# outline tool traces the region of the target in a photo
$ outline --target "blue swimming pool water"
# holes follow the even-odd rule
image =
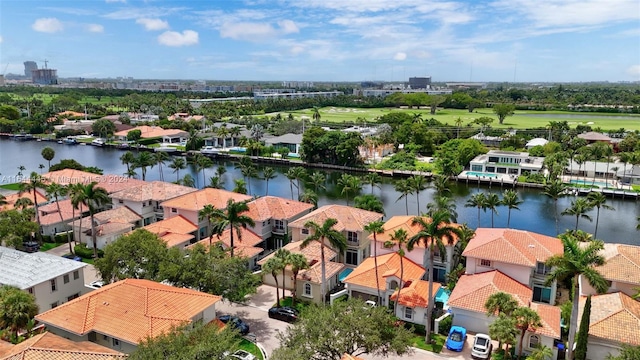
[[[497,178],[497,174],[480,172],[471,171],[467,171],[466,174],[468,176],[484,177],[493,178]]]
[[[576,180],[572,180],[569,182],[573,184],[584,185],[588,185],[588,186],[593,184],[593,185],[601,187],[607,187],[612,186],[605,182],[603,182],[595,181],[595,182],[587,180],[575,179]]]
[[[435,296],[436,302],[440,302],[443,303],[444,306],[446,306],[450,295],[448,291],[446,289],[442,288],[440,288]]]

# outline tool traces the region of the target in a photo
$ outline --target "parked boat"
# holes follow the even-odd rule
[[[67,136],[63,141],[64,144],[73,145],[79,144],[76,138],[71,136]]]
[[[157,147],[153,150],[156,152],[164,152],[171,153],[177,151],[177,148],[173,147],[165,146],[159,146],[161,147]]]
[[[219,149],[216,148],[212,146],[206,146],[202,148],[201,148],[200,152],[203,154],[215,154],[219,153]]]
[[[91,143],[91,145],[101,147],[105,145],[105,143],[104,139],[100,138],[95,138]]]

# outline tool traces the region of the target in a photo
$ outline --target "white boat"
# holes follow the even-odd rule
[[[69,136],[70,137],[66,137],[63,142],[66,144],[75,145],[78,143],[75,137]]]
[[[169,153],[177,151],[177,148],[173,147],[165,146],[159,146],[161,147],[157,147],[153,150],[156,152],[165,152]]]
[[[203,154],[217,154],[219,151],[220,150],[212,146],[206,146],[202,148],[201,148],[200,152]]]
[[[91,143],[91,145],[96,146],[103,147],[105,143],[104,139],[100,138],[95,138]]]

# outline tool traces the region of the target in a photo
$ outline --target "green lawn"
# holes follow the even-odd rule
[[[479,117],[494,117],[493,128],[513,128],[517,129],[528,128],[544,127],[551,121],[567,121],[572,128],[578,125],[588,125],[605,129],[615,129],[624,128],[630,130],[640,130],[640,115],[632,114],[585,113],[559,111],[516,111],[514,116],[507,117],[502,125],[498,124],[497,118],[490,109],[479,109],[470,114],[467,110],[447,109],[438,110],[435,115],[431,115],[428,109],[405,109],[383,108],[364,109],[354,108],[326,107],[320,109],[321,121],[328,122],[354,122],[359,116],[373,122],[378,117],[393,112],[403,112],[411,114],[419,113],[426,119],[432,118],[452,126],[457,118],[462,119],[464,127]],[[306,109],[279,113],[286,118],[290,112],[297,119],[306,116],[309,120],[312,119],[312,109]],[[563,117],[567,115],[577,115],[581,118]],[[622,119],[618,117],[633,117],[633,119]],[[271,117],[277,113],[271,113]]]
[[[445,336],[438,334],[433,334],[432,337],[434,341],[433,344],[425,344],[425,335],[415,334],[416,335],[412,338],[413,346],[417,348],[429,351],[436,353],[440,353],[444,345],[446,338]]]
[[[10,184],[6,184],[0,185],[0,188],[7,190],[11,190],[18,191],[20,190],[20,183],[12,183]]]
[[[67,244],[65,243],[56,243],[44,242],[40,247],[40,251],[43,252],[45,252],[52,249],[64,244]]]
[[[310,304],[306,302],[301,301],[297,298],[295,305],[295,309],[296,309],[301,312],[309,306]],[[292,305],[292,297],[288,296],[290,297],[284,297],[286,298],[280,300],[280,305],[284,307],[291,307]]]
[[[244,338],[240,344],[240,348],[238,349],[244,350],[256,356],[256,359],[260,360],[264,360],[262,353],[257,346],[257,345],[245,339]]]

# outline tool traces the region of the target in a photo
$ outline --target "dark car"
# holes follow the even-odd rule
[[[64,258],[81,262],[82,260],[82,258],[76,255],[72,254],[67,254],[62,256]]]
[[[239,331],[241,335],[246,335],[249,333],[250,329],[249,330],[249,325],[247,324],[241,319],[240,318],[228,315],[223,315],[218,317],[218,319],[222,322],[226,324],[228,324]]]
[[[25,241],[19,249],[20,250],[21,250],[28,253],[33,253],[39,251],[40,247],[40,246],[37,242],[33,241]]]
[[[277,319],[283,321],[291,323],[297,321],[299,314],[297,310],[293,308],[289,307],[273,307],[269,309],[268,314],[269,318]]]

